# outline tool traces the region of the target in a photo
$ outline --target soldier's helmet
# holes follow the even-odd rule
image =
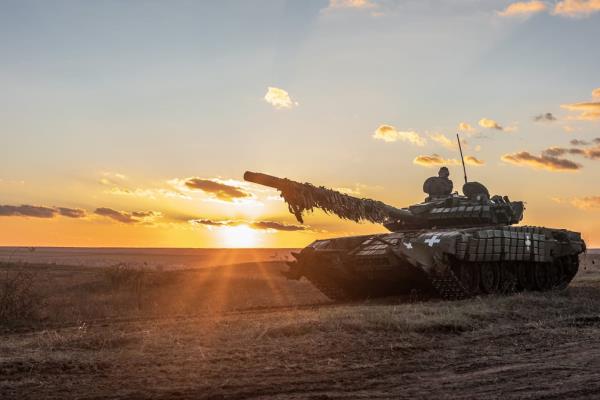
[[[438,173],[438,176],[444,178],[448,178],[450,174],[448,168],[444,166],[442,167],[441,167]]]

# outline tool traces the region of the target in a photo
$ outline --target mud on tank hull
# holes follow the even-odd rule
[[[294,255],[296,261],[288,263],[291,268],[284,274],[291,279],[299,279],[304,276],[328,297],[334,300],[349,300],[412,294],[440,297],[449,300],[462,299],[482,294],[507,293],[518,291],[565,289],[576,274],[579,266],[579,254],[585,251],[585,244],[579,233],[566,230],[524,226],[461,228],[396,232],[385,234],[318,240]]]

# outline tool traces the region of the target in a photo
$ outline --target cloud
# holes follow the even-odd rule
[[[526,17],[538,13],[543,12],[547,10],[547,6],[544,2],[536,0],[525,2],[516,2],[511,4],[504,10],[497,13],[501,16],[506,17],[517,17],[515,16]]]
[[[230,185],[223,183],[216,179],[189,178],[184,181],[185,187],[192,190],[200,190],[220,200],[230,202],[236,199],[250,198],[253,195],[239,187]]]
[[[135,218],[154,218],[161,215],[161,213],[160,212],[152,211],[134,211],[130,214]]]
[[[271,221],[256,221],[258,222],[253,222],[250,226],[255,229],[266,229],[282,231],[299,231],[306,230],[306,226],[287,224]]]
[[[589,141],[574,139],[570,141],[570,144],[574,146],[588,146],[592,144],[600,145],[600,137],[599,137],[591,140],[591,142]]]
[[[600,196],[589,196],[585,197],[575,198],[570,201],[571,204],[576,207],[582,209],[595,209],[600,208]]]
[[[360,183],[356,183],[351,187],[334,187],[333,190],[346,194],[356,197],[363,197],[364,191],[380,190],[383,188],[379,186],[372,186]]]
[[[40,218],[52,218],[56,216],[57,210],[53,208],[42,206],[22,205],[18,206],[6,205],[0,205],[0,216],[18,216]]]
[[[211,227],[229,227],[245,225],[253,229],[260,230],[292,231],[301,231],[308,230],[307,226],[288,224],[272,221],[254,221],[232,220],[221,220],[217,221],[208,219],[195,219],[188,221],[189,223],[203,225]]]
[[[124,181],[129,180],[127,176],[121,173],[104,171],[105,172],[101,172],[102,177],[100,178],[99,182],[103,185],[112,185],[116,184],[117,181]]]
[[[558,15],[572,17],[583,17],[588,16],[593,13],[600,11],[600,0],[561,0],[554,6],[553,14]]]
[[[579,102],[581,103],[564,104],[560,106],[570,111],[574,111],[579,112],[579,115],[571,117],[571,119],[584,120],[596,120],[600,119],[600,102]]]
[[[415,131],[397,131],[396,128],[390,125],[380,125],[376,130],[372,136],[373,138],[387,142],[394,142],[399,141],[408,142],[415,145],[419,146],[423,146],[426,144],[426,140],[422,137]]]
[[[53,218],[59,215],[71,218],[82,218],[86,216],[85,210],[62,207],[48,207],[44,206],[22,205],[18,206],[8,205],[0,205],[0,216],[14,216],[40,218]]]
[[[475,158],[477,157],[471,156],[467,156],[463,159],[465,159],[465,163],[468,165],[477,166],[481,166],[485,164],[485,161]]]
[[[447,159],[435,153],[431,155],[420,155],[416,157],[413,161],[414,164],[427,167],[443,166],[454,165],[459,165],[461,164],[460,160],[451,158]],[[464,156],[465,164],[478,167],[484,165],[485,161],[479,159],[473,156]]]
[[[503,130],[503,128],[500,124],[495,121],[491,119],[485,118],[483,118],[477,123],[482,127],[490,129]]]
[[[427,167],[439,166],[448,165],[458,165],[459,161],[455,159],[446,159],[435,153],[431,155],[420,155],[416,157],[413,161],[413,163],[419,165]]]
[[[501,157],[502,161],[520,166],[527,166],[538,169],[542,169],[561,172],[568,171],[575,171],[581,169],[582,166],[570,160],[544,154],[540,156],[536,156],[526,151],[510,154],[506,154]]]
[[[376,7],[376,5],[369,0],[329,0],[329,4],[327,9],[339,9],[348,8],[363,9],[367,9]]]
[[[600,160],[600,138],[594,138],[591,143],[586,141],[574,139],[570,143],[575,146],[580,146],[580,147],[571,148],[557,147],[551,147],[543,150],[542,155],[546,155],[552,157],[559,157],[568,154],[573,155],[577,155],[582,156],[591,160]],[[581,146],[590,146],[591,147],[587,147],[581,148]]]
[[[548,112],[549,113],[545,113],[537,115],[533,117],[533,120],[537,122],[552,122],[557,120],[557,119],[553,114]]]
[[[465,122],[460,122],[458,126],[458,130],[464,132],[472,132],[475,130],[469,123]]]
[[[581,155],[584,154],[584,150],[576,148],[571,149],[559,147],[551,147],[542,151],[542,155],[545,156],[543,155],[550,157],[558,157],[563,156],[567,154],[577,155]]]
[[[588,146],[590,143],[586,141],[577,139],[574,139],[570,141],[570,144],[574,146]]]
[[[151,223],[155,218],[161,216],[161,212],[149,211],[135,211],[130,213],[122,211],[119,211],[109,208],[102,207],[95,210],[95,214],[109,218],[125,224],[147,223]]]
[[[592,91],[592,97],[595,98],[600,98],[600,88],[597,88]]]
[[[114,195],[124,196],[139,197],[144,198],[155,199],[160,196],[171,198],[191,199],[191,197],[177,190],[159,189],[151,188],[147,189],[137,188],[133,189],[118,187],[114,187],[105,192]]]
[[[293,107],[298,105],[298,103],[292,100],[287,91],[279,88],[273,87],[268,87],[267,93],[265,94],[264,99],[266,102],[270,104],[277,109],[289,109]]]
[[[84,218],[87,214],[85,210],[81,209],[77,209],[62,207],[57,207],[56,209],[58,213],[59,214],[66,217],[73,218]]]
[[[438,143],[444,147],[451,150],[454,150],[458,148],[457,142],[454,141],[449,139],[449,138],[444,135],[440,133],[435,133],[428,136],[433,140],[433,141]]]

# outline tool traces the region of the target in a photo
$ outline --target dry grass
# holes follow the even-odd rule
[[[34,320],[38,318],[38,314],[41,307],[42,298],[36,290],[36,282],[38,278],[36,273],[8,265],[5,268],[0,279],[0,323],[4,322],[28,320]]]
[[[350,304],[331,304],[304,282],[289,282],[278,277],[279,263],[241,266],[205,271],[145,272],[142,308],[138,310],[136,296],[127,282],[111,284],[105,273],[54,267],[39,283],[45,299],[43,313],[57,312],[71,302],[70,312],[49,316],[32,330],[4,334],[0,341],[0,398],[412,398],[553,398],[594,397],[600,390],[600,374],[595,367],[600,356],[600,271],[589,263],[568,290],[562,292],[521,294],[508,297],[489,297],[457,302],[402,303],[396,299]]]
[[[85,267],[37,265],[18,263],[0,265],[0,330],[23,329],[37,329],[52,326],[79,325],[86,322],[107,319],[171,317],[185,315],[213,314],[237,310],[329,303],[327,299],[306,282],[288,282],[279,272],[285,267],[280,261],[191,270],[163,270],[119,264],[111,267],[90,269]]]

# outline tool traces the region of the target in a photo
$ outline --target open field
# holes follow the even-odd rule
[[[276,261],[242,264],[197,270],[138,270],[125,267],[97,268],[11,264],[0,267],[0,299],[0,398],[98,399],[119,398],[320,398],[597,398],[600,390],[600,255],[586,255],[579,273],[569,289],[564,292],[520,294],[509,297],[491,297],[455,302],[438,301],[406,303],[396,299],[334,305],[305,281],[288,281],[278,275],[284,264]]]
[[[258,262],[284,260],[289,257],[290,249],[280,248],[211,249],[197,248],[190,249],[182,248],[103,248],[68,247],[0,247],[0,262],[18,262],[52,264],[67,266],[106,267],[119,263],[140,267],[151,267],[165,269],[198,268],[236,264],[246,262]]]

